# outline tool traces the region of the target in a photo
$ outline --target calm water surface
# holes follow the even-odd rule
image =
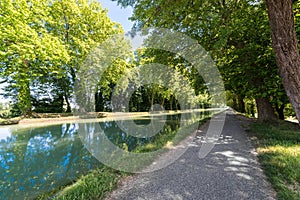
[[[0,189],[1,199],[32,199],[43,192],[50,191],[55,188],[69,183],[75,180],[81,175],[86,173],[92,169],[101,166],[101,163],[93,157],[85,147],[78,135],[78,124],[74,123],[65,123],[67,124],[54,125],[39,127],[22,128],[18,125],[14,126],[0,127]],[[142,145],[152,141],[153,137],[147,138],[138,138],[128,135],[122,131],[114,121],[107,121],[105,122],[99,122],[101,127],[109,139],[117,145],[121,147],[126,146],[130,152],[139,145]],[[176,130],[179,125],[181,115],[168,115],[164,130],[167,126],[169,130]],[[134,121],[137,125],[149,124],[150,120],[146,118],[141,118]]]

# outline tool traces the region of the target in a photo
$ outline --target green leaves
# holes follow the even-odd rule
[[[18,93],[16,99],[22,111],[31,110],[30,99],[32,82],[44,84],[48,81],[60,85],[55,85],[69,95],[72,88],[69,77],[74,81],[81,64],[88,54],[101,43],[114,34],[123,32],[120,26],[109,19],[106,11],[102,9],[101,5],[96,1],[80,0],[81,1],[73,0],[17,0],[13,1],[7,0],[0,1],[0,24],[2,28],[0,34],[0,48],[1,72],[0,76],[5,77],[9,77],[12,85]],[[21,99],[26,99],[26,105],[21,105],[24,101]]]
[[[218,1],[203,0],[195,1],[184,0],[166,1],[157,1],[154,2],[147,0],[134,1],[130,0],[113,0],[124,6],[131,6],[135,9],[132,18],[135,22],[135,29],[139,29],[143,27],[161,27],[170,29],[184,33],[198,40],[201,45],[211,53],[217,64],[225,82],[226,89],[231,91],[244,97],[266,97],[274,99],[280,99],[284,91],[278,73],[278,69],[275,62],[274,55],[271,44],[271,38],[268,18],[264,2],[255,2],[251,0],[244,0],[238,1],[234,0]],[[298,1],[296,6],[300,7]],[[298,9],[295,13],[300,13]],[[300,24],[299,19],[296,23]]]

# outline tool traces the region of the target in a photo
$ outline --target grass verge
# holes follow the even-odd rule
[[[273,187],[277,192],[277,198],[280,200],[300,200],[300,130],[298,126],[294,124],[286,122],[275,124],[264,124],[254,123],[251,129],[254,133],[257,138],[257,150],[259,159],[262,166],[267,176]]]
[[[104,166],[100,168],[91,171],[86,175],[82,176],[81,178],[71,185],[60,188],[58,188],[58,191],[54,191],[40,195],[37,199],[39,200],[46,199],[50,199],[65,200],[73,200],[80,199],[89,200],[100,199],[104,199],[106,194],[114,189],[121,178],[126,176],[127,174]]]
[[[81,176],[79,179],[67,186],[63,186],[51,192],[42,194],[35,199],[42,200],[46,199],[65,200],[87,200],[98,199],[100,200],[105,199],[105,196],[116,188],[119,181],[127,176],[132,175],[129,173],[121,172],[102,165],[99,169],[92,170],[86,175]],[[138,153],[154,151],[166,147],[174,137],[177,134],[176,131],[167,131],[167,134],[160,134],[156,135],[154,140],[146,145],[137,147],[134,151]],[[187,135],[185,137],[181,137],[174,141],[173,145],[177,145],[180,141],[184,140]],[[206,117],[199,122],[199,126],[203,124],[210,119],[210,117]],[[144,163],[151,163],[153,160],[146,158],[145,159]]]
[[[0,118],[0,125],[11,125],[18,124],[21,119],[20,117],[15,117],[17,118],[5,119]]]

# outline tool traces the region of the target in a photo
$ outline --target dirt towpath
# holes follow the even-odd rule
[[[245,132],[245,127],[249,124],[247,120],[237,115],[232,111],[226,111],[226,118],[224,127],[220,138],[211,152],[204,159],[199,159],[198,154],[203,138],[199,134],[190,145],[187,151],[174,163],[160,170],[148,173],[134,175],[121,182],[119,188],[107,197],[108,200],[112,199],[119,200],[176,200],[241,200],[247,199],[256,200],[267,200],[276,199],[275,193],[270,186],[265,177],[258,162],[255,151],[250,141]],[[200,128],[204,133],[207,125]]]

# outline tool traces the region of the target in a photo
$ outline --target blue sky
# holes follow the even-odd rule
[[[102,7],[107,9],[108,11],[108,15],[111,20],[122,24],[124,31],[125,29],[125,33],[126,33],[131,30],[132,26],[133,26],[133,22],[131,22],[128,18],[132,15],[133,11],[133,10],[131,7],[123,8],[122,7],[117,5],[117,2],[109,0],[97,0],[101,3]],[[134,50],[138,49],[137,48],[142,46],[143,41],[143,37],[142,37],[138,34],[133,37],[135,38],[128,36],[125,38],[129,39]]]
[[[128,18],[132,15],[132,8],[130,7],[125,8],[121,8],[121,6],[117,6],[117,2],[113,2],[110,0],[97,0],[101,3],[102,7],[108,9],[108,15],[111,20],[117,22],[121,23],[125,31],[126,32],[130,31],[133,24]]]

